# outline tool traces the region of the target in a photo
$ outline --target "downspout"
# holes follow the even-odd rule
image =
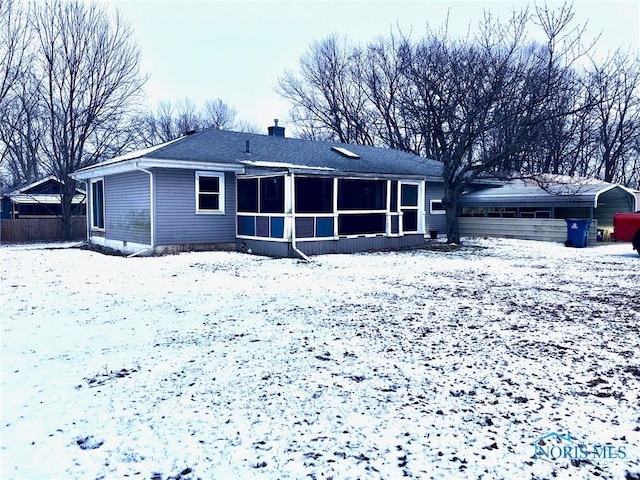
[[[127,258],[131,258],[137,256],[145,254],[155,249],[155,238],[154,203],[155,197],[153,177],[153,173],[149,170],[139,167],[137,161],[134,165],[136,169],[145,173],[149,174],[150,186],[150,242],[151,246],[149,248],[139,251],[127,256]]]
[[[296,240],[295,217],[295,182],[294,173],[291,172],[290,176],[291,184],[290,193],[291,191],[291,244],[292,248],[303,260],[307,262],[311,262],[311,259],[300,250],[297,247]]]

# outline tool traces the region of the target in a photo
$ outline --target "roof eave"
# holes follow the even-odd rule
[[[326,176],[340,178],[364,178],[368,179],[399,180],[407,179],[412,180],[425,180],[425,176],[416,174],[404,174],[375,172],[357,172],[337,170],[302,168],[288,168],[289,172],[300,175]]]
[[[524,196],[478,197],[472,197],[467,195],[463,195],[458,202],[459,206],[464,207],[490,207],[521,206],[525,207],[542,206],[550,207],[559,206],[566,206],[589,207],[593,205],[593,200],[589,198],[570,196],[538,196],[536,197],[532,196],[528,197]]]
[[[191,161],[164,159],[148,158],[136,158],[106,165],[97,165],[75,172],[70,176],[77,180],[85,180],[134,171],[140,168],[148,169],[153,168],[166,168],[217,171],[242,173],[244,170],[244,166],[227,163],[200,161]]]
[[[19,194],[9,197],[14,203],[23,204],[55,204],[60,203],[61,196],[54,194]],[[86,196],[83,192],[83,194],[77,194],[72,197],[72,203],[77,204],[84,203]]]
[[[49,175],[41,179],[25,185],[23,185],[19,188],[15,189],[4,196],[9,196],[23,193],[26,190],[28,190],[44,183],[50,180],[55,180],[62,184],[64,183],[59,178],[54,175]]]

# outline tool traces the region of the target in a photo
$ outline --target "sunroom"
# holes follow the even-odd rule
[[[418,245],[424,243],[425,223],[425,180],[418,177],[386,178],[361,174],[357,176],[335,175],[288,171],[267,174],[237,176],[237,244],[241,250],[276,256],[303,256],[307,254],[337,253]]]

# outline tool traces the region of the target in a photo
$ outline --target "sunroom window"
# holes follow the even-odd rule
[[[295,177],[295,184],[296,195],[295,204],[295,209],[297,213],[333,213],[333,178],[327,178],[301,177]]]
[[[263,213],[284,213],[284,176],[278,176],[274,177],[260,178],[260,211]]]
[[[342,179],[338,180],[338,210],[386,210],[386,190],[387,182],[383,180]]]
[[[284,176],[273,176],[275,177],[252,178],[239,178],[237,181],[238,212],[249,213],[284,213]]]
[[[338,236],[384,234],[386,230],[387,190],[387,180],[353,179],[338,179],[338,196],[337,200],[339,213],[338,222]]]
[[[196,213],[224,213],[224,175],[210,172],[196,172]]]
[[[257,178],[237,178],[237,234],[241,236],[268,238],[283,238],[284,234],[285,188],[285,177],[281,175]]]
[[[338,231],[339,235],[359,235],[380,234],[384,234],[386,229],[386,213],[373,213],[371,214],[341,214],[338,219]]]
[[[258,178],[250,178],[248,179],[238,179],[237,182],[238,207],[238,212],[258,213]]]

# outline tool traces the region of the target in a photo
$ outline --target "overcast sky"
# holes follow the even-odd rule
[[[146,88],[150,106],[161,100],[177,101],[187,97],[200,106],[208,99],[220,98],[238,111],[238,117],[256,124],[265,130],[278,117],[286,127],[288,104],[274,91],[278,78],[288,69],[295,69],[301,56],[312,42],[336,33],[347,36],[354,41],[364,43],[380,35],[386,35],[396,26],[417,36],[424,32],[427,24],[438,27],[448,16],[451,31],[464,33],[470,24],[474,29],[485,8],[506,19],[514,8],[519,9],[527,5],[524,1],[433,0],[407,1],[358,0],[234,1],[206,0],[197,1],[185,0],[104,0],[107,4],[117,6],[124,17],[132,26],[134,35],[142,50],[142,70],[150,75]],[[591,37],[601,34],[598,46],[601,53],[623,46],[640,51],[640,0],[575,0],[576,21],[588,23],[588,32]]]

